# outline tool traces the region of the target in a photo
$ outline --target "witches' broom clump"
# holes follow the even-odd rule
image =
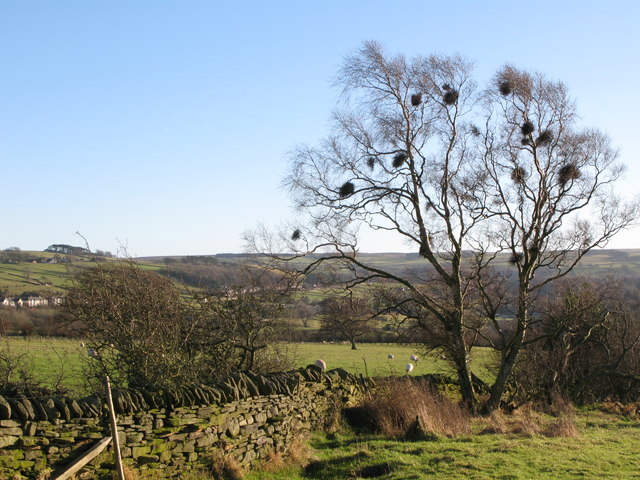
[[[355,190],[355,187],[353,183],[349,181],[347,181],[340,187],[339,191],[339,195],[342,199],[343,198],[347,197],[353,194]]]
[[[401,152],[394,155],[392,164],[394,168],[399,168],[405,162],[408,157],[408,156],[405,152]]]
[[[531,134],[534,130],[534,125],[529,121],[525,121],[521,126],[521,131],[523,135],[527,135]]]
[[[578,179],[580,176],[580,172],[577,166],[573,164],[566,164],[561,167],[558,173],[558,177],[560,185],[564,186],[570,181]]]

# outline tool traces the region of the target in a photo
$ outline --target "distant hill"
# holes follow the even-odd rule
[[[72,277],[82,270],[95,266],[97,263],[118,261],[115,259],[103,257],[92,254],[77,255],[73,254],[65,254],[43,251],[21,251],[22,259],[18,261],[0,261],[0,296],[17,296],[27,292],[37,293],[43,296],[62,295],[70,284]],[[152,264],[143,264],[143,268],[158,270],[161,266]]]
[[[98,257],[94,255],[68,255],[49,252],[21,252],[28,261],[0,263],[0,296],[7,295],[17,296],[25,292],[38,292],[45,295],[63,294],[70,283],[71,278],[80,271],[96,265],[96,261],[118,261],[117,259]],[[153,270],[170,278],[175,282],[198,288],[210,288],[238,281],[239,265],[246,265],[261,260],[259,255],[224,253],[226,254],[194,256],[141,257],[136,259],[145,269]],[[640,284],[640,249],[614,250],[593,250],[583,260],[575,270],[574,275],[595,276],[600,277],[612,275],[618,278],[627,279]],[[383,267],[396,273],[400,273],[410,270],[420,271],[428,267],[425,261],[416,253],[391,253],[360,253],[359,257],[375,267]],[[506,269],[513,268],[509,263],[509,256],[505,254],[498,258],[497,266]]]

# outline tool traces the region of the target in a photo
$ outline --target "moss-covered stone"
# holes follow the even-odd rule
[[[133,458],[137,458],[141,456],[149,454],[151,451],[151,447],[149,446],[135,446],[137,447],[132,447],[132,456]]]

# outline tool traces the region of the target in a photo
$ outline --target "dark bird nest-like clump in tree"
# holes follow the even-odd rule
[[[455,90],[453,89],[449,89],[443,96],[443,102],[447,105],[452,105],[456,103],[459,97],[459,93]]]
[[[581,174],[579,168],[574,164],[566,164],[560,168],[559,173],[559,182],[562,186],[566,185],[569,181],[575,180],[579,178]]]
[[[523,258],[523,254],[519,252],[515,252],[517,253],[512,254],[509,260],[509,262],[513,265],[515,265],[521,262]]]
[[[499,91],[503,96],[507,96],[511,94],[513,90],[511,83],[507,80],[503,80],[498,83],[498,87]]]
[[[534,130],[534,126],[532,122],[528,121],[525,121],[521,126],[521,131],[523,135],[527,135],[531,134]]]
[[[542,145],[546,145],[550,143],[553,137],[552,132],[548,130],[545,130],[540,134],[536,140],[537,145],[541,146]]]
[[[523,183],[526,179],[527,175],[527,171],[522,167],[521,166],[517,166],[512,170],[511,177],[511,178],[514,182],[519,183]]]
[[[376,159],[372,156],[371,156],[367,158],[366,163],[369,168],[372,169],[374,168]]]
[[[347,197],[353,194],[355,190],[355,187],[353,183],[349,181],[347,181],[340,187],[339,191],[339,195],[342,199],[343,198]]]
[[[422,102],[422,94],[420,93],[416,93],[411,95],[411,105],[414,106],[419,106]]]
[[[300,239],[301,237],[301,232],[299,229],[295,229],[292,234],[291,236],[291,240],[296,241]]]
[[[403,165],[403,163],[407,160],[408,156],[406,152],[400,152],[395,155],[394,155],[392,164],[394,168],[398,168]]]
[[[481,133],[479,129],[476,125],[471,125],[471,131],[472,135],[477,136],[479,136]]]

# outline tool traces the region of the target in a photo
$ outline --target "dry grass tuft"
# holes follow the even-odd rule
[[[604,412],[617,415],[621,415],[629,417],[640,417],[640,402],[624,404],[620,402],[616,401],[607,400],[600,405],[600,410]]]
[[[575,409],[570,403],[558,397],[553,399],[553,403],[549,405],[527,403],[510,413],[500,410],[494,411],[488,416],[478,419],[480,426],[479,434],[516,434],[531,437],[540,435],[548,437],[575,437],[579,435],[576,423]]]
[[[558,418],[546,427],[542,432],[545,437],[563,437],[570,438],[579,436],[579,432],[575,420],[575,415],[571,417],[563,416]]]
[[[269,472],[276,472],[288,466],[295,465],[307,465],[313,456],[312,451],[308,444],[308,438],[304,435],[299,435],[292,441],[285,453],[273,450],[267,452],[265,459],[261,463],[260,469]]]
[[[242,480],[244,476],[244,472],[242,468],[235,458],[230,454],[219,451],[215,451],[210,458],[210,474],[214,480]]]
[[[428,383],[406,378],[390,380],[377,386],[374,393],[362,401],[356,411],[360,421],[358,426],[370,429],[393,438],[422,439],[427,439],[439,436],[452,437],[470,432],[470,415],[464,409],[436,391]]]

